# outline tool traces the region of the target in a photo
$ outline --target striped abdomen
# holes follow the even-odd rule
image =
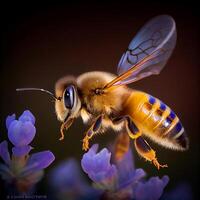
[[[188,148],[188,140],[186,134],[182,125],[179,119],[173,111],[160,100],[142,92],[134,91],[127,100],[126,105],[126,113],[130,115],[135,123],[142,132],[145,135],[162,145],[170,148],[180,150],[184,150]]]

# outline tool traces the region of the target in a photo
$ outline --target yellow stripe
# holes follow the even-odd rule
[[[166,121],[166,119],[169,115],[171,111],[168,107],[162,114],[161,118],[157,124],[153,129],[154,130],[160,126],[164,121],[165,119]]]
[[[128,126],[128,122],[126,120],[126,129],[130,138],[133,139],[135,139],[139,137],[140,135],[141,137],[141,133],[139,129],[138,128],[138,132],[137,133],[133,133],[129,130]]]
[[[183,128],[178,132],[180,133],[176,133],[178,134],[174,136],[173,139],[176,139],[183,134],[184,130],[184,128]]]
[[[160,102],[156,99],[156,101],[152,106],[151,110],[148,116],[144,119],[143,123],[151,117],[153,113],[156,113],[154,112],[158,110],[160,106]]]
[[[174,127],[179,121],[178,117],[176,116],[175,118],[170,125],[170,127],[164,132],[163,136],[166,136]]]
[[[144,94],[141,99],[139,99],[138,105],[135,111],[135,113],[140,112],[144,104],[146,103],[147,99],[147,95]],[[142,102],[144,103],[139,103]]]

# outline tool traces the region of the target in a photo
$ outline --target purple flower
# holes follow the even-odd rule
[[[13,146],[12,151],[13,155],[18,156],[23,156],[29,154],[29,152],[34,148],[29,145],[24,145],[26,146],[14,147]]]
[[[118,171],[118,190],[121,189],[128,187],[136,182],[140,180],[146,176],[146,174],[143,169],[139,168],[140,169],[135,169],[134,165],[133,156],[131,149],[129,149],[125,154],[122,159],[118,160],[115,160],[115,163],[117,167]]]
[[[183,183],[179,183],[175,188],[170,191],[165,193],[164,196],[163,195],[161,199],[164,200],[180,200],[178,199],[190,200],[194,199],[193,197],[192,190],[191,186],[187,183],[185,182],[181,182]]]
[[[8,149],[8,145],[7,141],[0,142],[0,156],[6,164],[0,164],[0,174],[3,180],[8,184],[14,184],[18,191],[19,192],[27,192],[42,178],[43,174],[43,170],[47,167],[53,162],[55,158],[52,152],[48,151],[38,152],[39,153],[34,153],[30,155],[29,154],[33,147],[29,145],[33,139],[35,135],[36,131],[35,125],[35,118],[30,111],[27,110],[26,109],[17,121],[15,114],[7,117],[6,121],[6,125],[8,132],[8,137],[10,141],[14,146],[12,149],[12,159],[10,158],[10,154]]]
[[[121,160],[114,160],[115,164],[111,164],[110,161],[111,157],[111,153],[105,148],[98,153],[97,154],[98,145],[93,145],[88,152],[84,154],[81,163],[83,169],[88,175],[98,188],[105,191],[104,197],[108,199],[110,198],[119,199],[153,200],[159,199],[163,192],[163,190],[167,184],[169,180],[168,176],[165,176],[161,179],[157,177],[152,177],[146,182],[144,178],[146,174],[142,169],[135,169],[133,162],[133,157],[132,153],[130,149],[128,151]]]
[[[10,159],[11,161],[10,156],[8,149],[8,145],[7,141],[4,141],[0,143],[0,156],[7,165],[11,164],[10,163]]]
[[[77,185],[79,185],[81,181],[80,178],[80,174],[78,169],[78,165],[76,161],[72,159],[70,159],[66,161],[61,163],[56,167],[52,170],[50,178],[51,182],[50,180],[51,186],[52,184],[54,188],[64,190],[68,189],[72,187],[73,189],[73,187],[77,188]]]
[[[31,122],[34,126],[35,122],[35,118],[32,113],[28,110],[25,110],[19,118],[19,121],[24,122]]]
[[[24,172],[29,173],[27,172],[31,173],[35,171],[38,171],[43,169],[47,167],[53,162],[55,158],[52,152],[50,151],[43,151],[41,152],[35,153],[30,155],[29,160],[28,158],[27,163],[23,171]]]
[[[34,126],[35,122],[35,118],[32,113],[28,110],[25,110],[19,118],[18,121],[24,122],[28,121],[32,123]],[[15,120],[16,120],[16,115],[14,114],[10,115],[6,118],[6,124],[7,130],[8,130],[11,123]]]
[[[8,137],[12,144],[18,147],[23,146],[30,144],[33,139],[35,136],[36,130],[34,126],[31,122],[23,122],[16,120],[14,120],[10,125],[8,131]]]
[[[91,180],[99,184],[103,184],[110,187],[115,183],[115,179],[117,178],[117,170],[115,165],[112,165],[110,164],[111,154],[106,148],[102,149],[99,153],[97,153],[98,147],[97,143],[96,145],[93,145],[88,152],[84,154],[82,159],[81,162],[82,167],[85,173],[87,173]]]
[[[70,159],[61,163],[51,171],[49,178],[49,182],[52,190],[53,190],[51,196],[58,199],[99,199],[98,197],[100,196],[101,192],[91,187],[83,178],[78,164],[76,160],[72,159]]]
[[[169,177],[167,176],[163,176],[162,179],[161,179],[157,177],[151,177],[148,181],[144,182],[139,182],[134,189],[134,193],[135,199],[140,200],[156,200],[160,198],[166,185],[167,185],[169,181]]]
[[[16,119],[16,115],[14,114],[10,115],[6,118],[6,123],[7,131],[9,127],[12,122]]]
[[[23,112],[23,113],[19,118],[18,120],[14,119],[16,118],[15,114],[12,115],[7,117],[6,122],[6,126],[8,130],[8,137],[12,144],[16,146],[17,147],[24,146],[30,144],[34,137],[35,137],[36,129],[34,125],[35,121],[35,118],[30,111],[27,110]]]

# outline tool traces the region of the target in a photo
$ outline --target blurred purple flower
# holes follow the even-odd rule
[[[129,149],[120,160],[114,160],[115,163],[117,167],[118,173],[118,190],[121,189],[128,187],[132,184],[133,184],[138,181],[142,179],[142,178],[146,176],[146,174],[143,169],[139,168],[140,169],[135,169],[134,165],[133,156],[131,149]]]
[[[11,161],[10,156],[8,149],[8,145],[7,141],[4,141],[0,143],[0,156],[7,165],[11,164],[10,163],[10,159]]]
[[[72,159],[67,160],[61,163],[51,171],[49,178],[49,183],[52,189],[52,193],[51,196],[55,199],[89,199],[98,199],[98,198],[102,192],[97,190],[93,188],[85,181],[81,175],[80,169],[78,164],[76,160]]]
[[[88,175],[94,183],[98,188],[105,191],[105,198],[110,199],[120,199],[153,200],[159,199],[163,192],[163,190],[167,184],[169,180],[168,176],[164,176],[161,180],[157,177],[153,177],[146,181],[144,179],[145,175],[146,175],[143,169],[134,169],[133,160],[133,156],[131,150],[128,151],[121,160],[114,160],[115,165],[110,164],[111,154],[106,148],[97,153],[98,145],[93,145],[88,152],[84,154],[81,163],[83,169]]]
[[[135,199],[140,200],[156,200],[160,198],[163,193],[163,191],[165,187],[168,183],[169,181],[169,177],[167,176],[163,176],[161,179],[157,177],[151,177],[148,181],[144,182],[139,182],[134,189],[134,193]]]
[[[194,199],[193,197],[192,190],[191,186],[188,183],[184,182],[183,183],[179,183],[175,188],[170,191],[165,193],[162,197],[161,199],[164,200],[180,200],[178,199],[182,200],[182,199],[186,200],[190,200]]]
[[[12,149],[12,159],[10,158],[10,154],[8,150],[8,145],[7,141],[0,142],[0,156],[3,160],[5,164],[0,164],[0,174],[3,180],[8,184],[14,184],[19,192],[26,192],[31,189],[34,185],[36,183],[42,178],[43,173],[43,169],[49,166],[53,162],[55,158],[52,152],[48,151],[45,151],[29,155],[29,152],[34,148],[29,145],[35,136],[36,130],[35,125],[34,127],[35,122],[35,118],[29,110],[25,110],[18,120],[16,119],[16,115],[14,114],[6,118],[6,125],[8,132],[8,137],[10,141],[14,146]]]

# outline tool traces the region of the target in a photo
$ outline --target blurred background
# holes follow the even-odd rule
[[[97,3],[45,4],[28,1],[28,3],[8,3],[0,6],[1,20],[1,50],[0,87],[1,95],[0,102],[0,140],[7,138],[7,132],[5,126],[5,119],[7,115],[15,113],[19,116],[25,109],[29,109],[36,117],[37,136],[32,144],[36,151],[49,149],[54,152],[56,159],[54,166],[62,160],[72,157],[79,159],[83,156],[82,143],[83,134],[87,127],[78,119],[67,132],[64,141],[58,141],[60,135],[59,131],[60,125],[56,118],[53,101],[47,95],[37,92],[29,92],[17,93],[14,89],[22,87],[39,87],[54,91],[54,85],[57,79],[68,74],[78,75],[88,71],[101,70],[116,73],[116,67],[121,56],[136,33],[148,20],[157,15],[164,14],[170,14],[175,20],[177,25],[178,37],[176,48],[168,63],[160,75],[150,77],[129,86],[143,91],[159,98],[172,108],[179,116],[188,134],[190,141],[190,149],[186,152],[177,152],[165,149],[150,142],[151,146],[156,150],[160,163],[168,163],[168,168],[157,171],[155,167],[135,155],[136,166],[144,169],[149,175],[154,176],[167,174],[170,178],[168,189],[173,188],[178,182],[186,182],[191,185],[195,198],[198,194],[197,184],[198,186],[200,164],[199,159],[199,71],[198,47],[199,43],[199,24],[197,12],[195,5],[183,3],[179,4],[169,3],[147,3],[129,2]],[[97,136],[91,143],[100,143],[102,148],[114,140],[116,134],[111,131],[107,134]],[[45,187],[41,185],[41,191]]]

